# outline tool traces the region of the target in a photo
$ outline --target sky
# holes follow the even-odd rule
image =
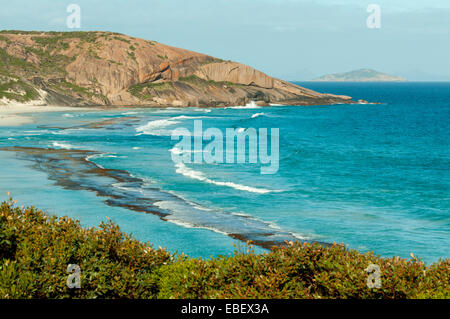
[[[288,80],[307,80],[326,74],[344,72],[362,68],[369,68],[395,75],[403,76],[412,81],[425,80],[450,80],[450,0],[239,0],[28,0],[0,1],[0,30],[79,31],[90,31],[95,30],[112,31],[143,38],[207,54],[227,60],[242,62],[273,76]],[[81,29],[71,29],[66,26],[68,4],[78,4],[81,9]],[[380,5],[380,28],[368,28],[366,22],[371,13],[366,10],[370,4]]]

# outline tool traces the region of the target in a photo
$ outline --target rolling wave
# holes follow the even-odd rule
[[[54,141],[51,145],[56,148],[63,149],[71,150],[72,149],[76,149],[77,147],[73,145],[66,143],[65,143]]]
[[[281,245],[290,240],[298,240],[292,233],[280,229],[274,224],[265,222],[251,216],[226,212],[221,210],[204,208],[200,205],[190,202],[175,194],[150,186],[144,179],[135,176],[125,170],[113,169],[107,169],[89,160],[96,156],[102,156],[102,154],[95,151],[51,149],[24,147],[7,147],[0,150],[15,152],[21,159],[38,163],[35,168],[48,174],[48,178],[60,187],[71,190],[82,190],[94,192],[109,206],[126,208],[138,212],[148,213],[159,216],[161,220],[177,224],[184,227],[208,229],[242,241],[252,240],[254,244],[270,249],[274,245]],[[247,188],[237,184],[229,183],[231,185],[248,190]],[[197,177],[204,178],[202,174],[195,173]],[[262,189],[248,188],[259,192]],[[222,185],[228,183],[216,183]]]
[[[180,122],[172,119],[159,119],[161,120],[157,120],[151,121],[146,124],[142,126],[136,127],[136,131],[140,133],[137,135],[142,135],[142,134],[146,135],[163,136],[170,136],[171,134],[171,130],[164,129],[169,126],[171,126],[177,124],[181,123]]]
[[[213,118],[206,116],[191,116],[181,115],[179,116],[173,117],[165,119],[153,120],[144,125],[137,127],[135,131],[139,132],[138,136],[143,134],[145,135],[164,136],[170,136],[173,131],[165,128],[176,124],[180,124],[182,120],[193,120],[200,119]]]
[[[210,119],[215,117],[205,116],[191,116],[182,115],[175,117],[171,118],[172,120],[176,120],[193,119],[205,119],[207,118]]]
[[[256,113],[251,116],[251,118],[256,118],[261,116],[265,116],[265,113],[261,112],[263,113]]]
[[[216,181],[209,178],[205,176],[203,172],[197,171],[187,167],[187,166],[182,163],[178,163],[175,165],[176,169],[176,173],[180,174],[186,177],[197,180],[207,183],[212,184],[219,186],[229,187],[238,190],[244,191],[261,194],[265,194],[275,192],[274,190],[253,187],[235,183],[233,182],[226,182]]]
[[[244,106],[239,106],[227,107],[224,109],[254,109],[261,108],[261,107],[257,105],[254,101],[250,101],[252,102],[248,103]]]

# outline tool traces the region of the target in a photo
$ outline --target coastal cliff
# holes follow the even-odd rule
[[[344,103],[355,103],[350,97],[319,93],[267,75],[253,68],[236,62],[226,61],[195,52],[173,47],[156,42],[109,32],[66,32],[0,31],[0,105],[19,103],[27,104],[78,106],[101,105],[165,107],[170,106],[184,107],[191,106],[217,106],[244,105],[254,100],[259,105],[277,104],[296,105],[314,105]]]

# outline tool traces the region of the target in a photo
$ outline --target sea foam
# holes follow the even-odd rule
[[[136,131],[140,133],[139,135],[143,134],[145,135],[166,136],[170,136],[171,134],[171,130],[166,130],[165,128],[173,125],[178,124],[181,122],[171,119],[159,119],[161,120],[157,120],[151,121],[144,125],[136,128]]]
[[[266,114],[262,112],[263,113],[256,113],[251,116],[251,118],[256,118],[262,116],[264,116]]]
[[[225,108],[236,109],[252,109],[261,108],[261,107],[257,105],[254,101],[250,101],[250,103],[248,103],[244,106],[239,106],[227,107]]]
[[[76,149],[77,147],[67,143],[63,143],[54,141],[53,143],[52,141],[52,146],[57,148],[70,150],[72,149]]]
[[[269,189],[259,188],[243,185],[232,182],[226,182],[216,181],[211,179],[206,176],[203,172],[194,170],[188,167],[182,163],[178,163],[175,165],[176,169],[176,173],[180,174],[186,177],[197,180],[207,183],[212,184],[219,186],[229,187],[238,190],[244,191],[261,194],[265,194],[270,193],[275,191]]]

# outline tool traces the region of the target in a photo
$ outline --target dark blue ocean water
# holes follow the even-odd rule
[[[130,109],[34,114],[35,123],[17,127],[0,127],[0,147],[18,146],[23,148],[0,152],[0,191],[3,195],[9,190],[22,205],[34,205],[51,213],[79,218],[84,225],[96,225],[107,216],[138,238],[192,256],[207,256],[231,253],[235,248],[232,244],[243,245],[234,238],[248,238],[264,242],[301,239],[328,242],[343,242],[349,247],[382,255],[407,257],[413,253],[428,262],[450,257],[450,83],[331,83],[307,82],[300,85],[323,92],[341,94],[382,104],[367,104],[299,107],[295,106],[250,107],[218,109]],[[218,128],[224,132],[228,128],[279,128],[279,171],[272,175],[260,175],[260,164],[192,164],[176,165],[171,158],[176,142],[171,140],[170,131],[181,126],[192,130],[194,120],[202,120],[203,128]],[[31,152],[22,147],[50,149]],[[95,127],[88,124],[111,120]],[[52,153],[51,149],[67,150]]]

